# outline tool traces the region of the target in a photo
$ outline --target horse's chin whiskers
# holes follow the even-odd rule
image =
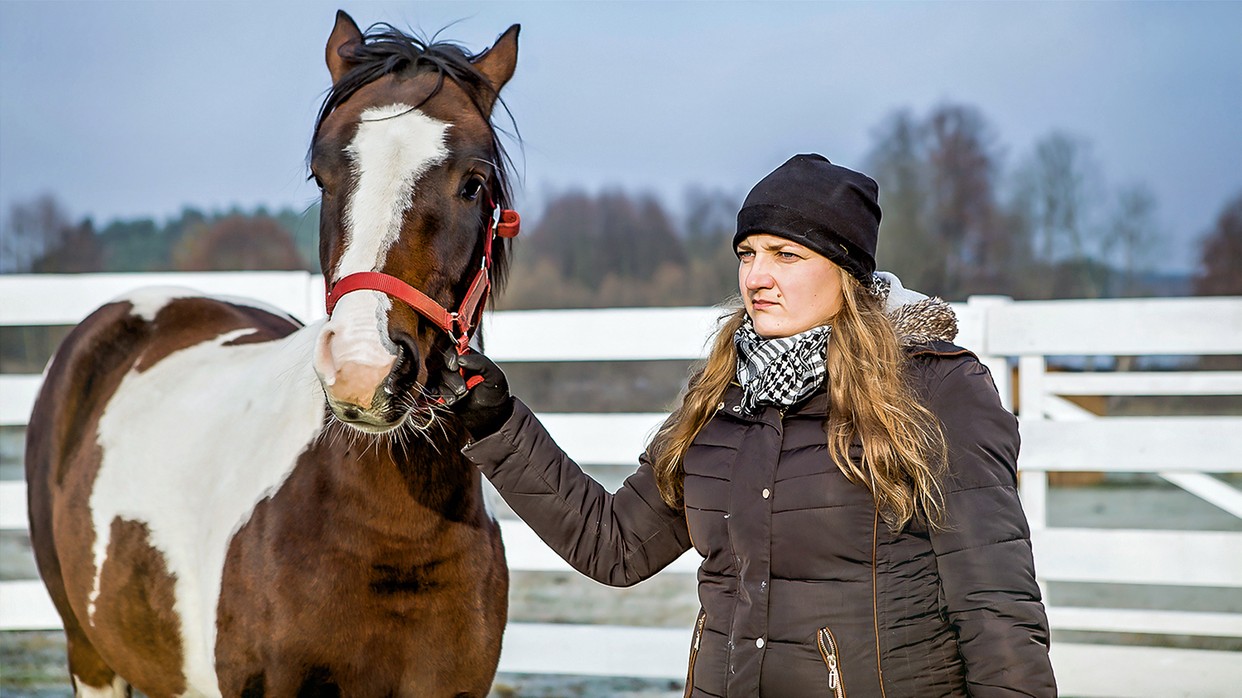
[[[442,446],[450,442],[450,431],[448,427],[451,410],[438,401],[439,395],[431,393],[426,387],[421,385],[416,387],[417,393],[405,395],[410,415],[426,419],[420,423],[415,423],[414,419],[407,419],[408,429],[404,435],[413,438],[420,438],[433,448],[438,455],[443,455]]]
[[[409,416],[406,421],[416,433],[423,433],[437,421],[434,408],[430,407],[416,407],[410,409],[408,413]],[[421,424],[415,424],[415,417],[421,419],[426,418]]]
[[[446,447],[451,443],[454,430],[450,428],[453,411],[438,401],[439,395],[431,392],[425,386],[419,385],[412,390],[390,397],[389,407],[404,415],[392,429],[381,432],[366,430],[339,418],[331,408],[326,410],[324,425],[318,438],[333,449],[344,443],[350,450],[359,449],[365,454],[374,448],[377,456],[396,455],[397,449],[405,458],[414,457],[416,440],[427,444],[440,457],[444,456]]]
[[[436,420],[435,425],[438,429],[440,437],[447,442],[448,438],[448,431],[445,424],[446,420],[442,418]]]

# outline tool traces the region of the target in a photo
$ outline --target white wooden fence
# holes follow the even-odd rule
[[[1079,395],[1242,395],[1242,371],[1048,371],[1048,356],[1242,355],[1242,298],[1019,302],[997,297],[976,297],[955,306],[961,326],[958,343],[974,350],[991,367],[1006,405],[1019,404],[1023,440],[1021,493],[1031,526],[1040,583],[1061,582],[1218,587],[1242,595],[1242,531],[1085,529],[1049,526],[1047,473],[1071,471],[1153,473],[1234,516],[1242,519],[1242,491],[1212,474],[1242,474],[1242,417],[1098,417],[1064,398]],[[698,358],[719,312],[710,308],[498,312],[487,317],[488,354],[502,362],[636,361]],[[259,298],[307,321],[322,316],[323,281],[300,271],[271,273],[36,276],[0,276],[0,326],[73,324],[107,300],[139,285],[181,285],[213,294]],[[1136,645],[1053,642],[1053,659],[1064,696],[1227,696],[1242,690],[1242,653]],[[510,623],[500,668],[502,672],[684,678],[689,631],[629,627]],[[1052,628],[1124,634],[1242,638],[1242,613],[1140,610],[1065,606],[1048,597]],[[542,414],[552,435],[581,463],[632,464],[661,414]],[[58,628],[58,619],[38,582],[0,582],[0,630]],[[510,566],[514,570],[557,571],[569,569],[519,521],[503,521]],[[0,425],[25,425],[40,380],[38,376],[0,376]],[[0,482],[0,529],[26,529],[24,483]],[[664,574],[692,573],[697,564],[691,551]],[[1017,363],[1017,390],[1009,366]]]

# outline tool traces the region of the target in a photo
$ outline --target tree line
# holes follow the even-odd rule
[[[920,116],[907,109],[893,112],[872,132],[872,145],[860,168],[879,181],[884,217],[878,257],[881,268],[897,273],[909,287],[957,301],[973,294],[1005,294],[1019,299],[1242,293],[1242,191],[1225,203],[1210,231],[1201,231],[1200,265],[1188,283],[1158,272],[1157,242],[1168,235],[1159,225],[1157,198],[1143,182],[1109,185],[1086,140],[1058,131],[1044,136],[1011,164],[993,126],[977,108],[946,103]],[[525,212],[528,224],[518,239],[509,286],[497,304],[503,308],[528,308],[711,305],[736,293],[736,260],[729,246],[741,194],[695,188],[687,191],[673,207],[654,195],[609,188],[595,193],[571,190],[552,193],[539,213]],[[181,271],[295,269],[318,271],[318,208],[205,213],[191,208],[160,224],[153,219],[117,220],[98,230],[91,220],[74,221],[52,196],[12,205],[5,220],[0,272]]]
[[[287,208],[270,214],[265,208],[207,213],[189,207],[163,223],[151,218],[115,220],[98,230],[91,219],[73,222],[62,204],[50,194],[12,205],[5,220],[0,268],[3,272],[66,273],[317,269],[318,206],[300,212]]]

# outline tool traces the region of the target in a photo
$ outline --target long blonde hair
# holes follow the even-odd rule
[[[948,456],[945,440],[938,420],[919,400],[908,382],[906,355],[884,310],[884,300],[869,292],[849,273],[841,269],[842,307],[829,323],[833,326],[826,362],[830,409],[825,427],[829,456],[849,480],[870,490],[882,517],[893,530],[900,530],[915,519],[935,527],[943,512],[943,498],[939,483]],[[716,405],[735,376],[737,356],[733,335],[746,319],[744,307],[736,307],[723,318],[703,367],[693,375],[680,403],[652,440],[650,451],[661,496],[669,505],[680,509],[684,504],[684,472],[681,460],[698,433],[714,414]],[[861,443],[862,459],[857,463],[848,456],[851,443]]]

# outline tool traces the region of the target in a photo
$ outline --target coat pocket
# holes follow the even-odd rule
[[[846,698],[846,693],[840,669],[840,657],[839,646],[829,628],[825,627],[817,632],[817,645],[828,672],[828,686],[832,693],[833,698]]]
[[[701,610],[695,625],[695,629],[689,655],[686,685],[684,694],[684,698],[690,698],[693,690],[693,680],[695,664],[701,643],[705,625],[706,618],[706,614],[705,610]]]

